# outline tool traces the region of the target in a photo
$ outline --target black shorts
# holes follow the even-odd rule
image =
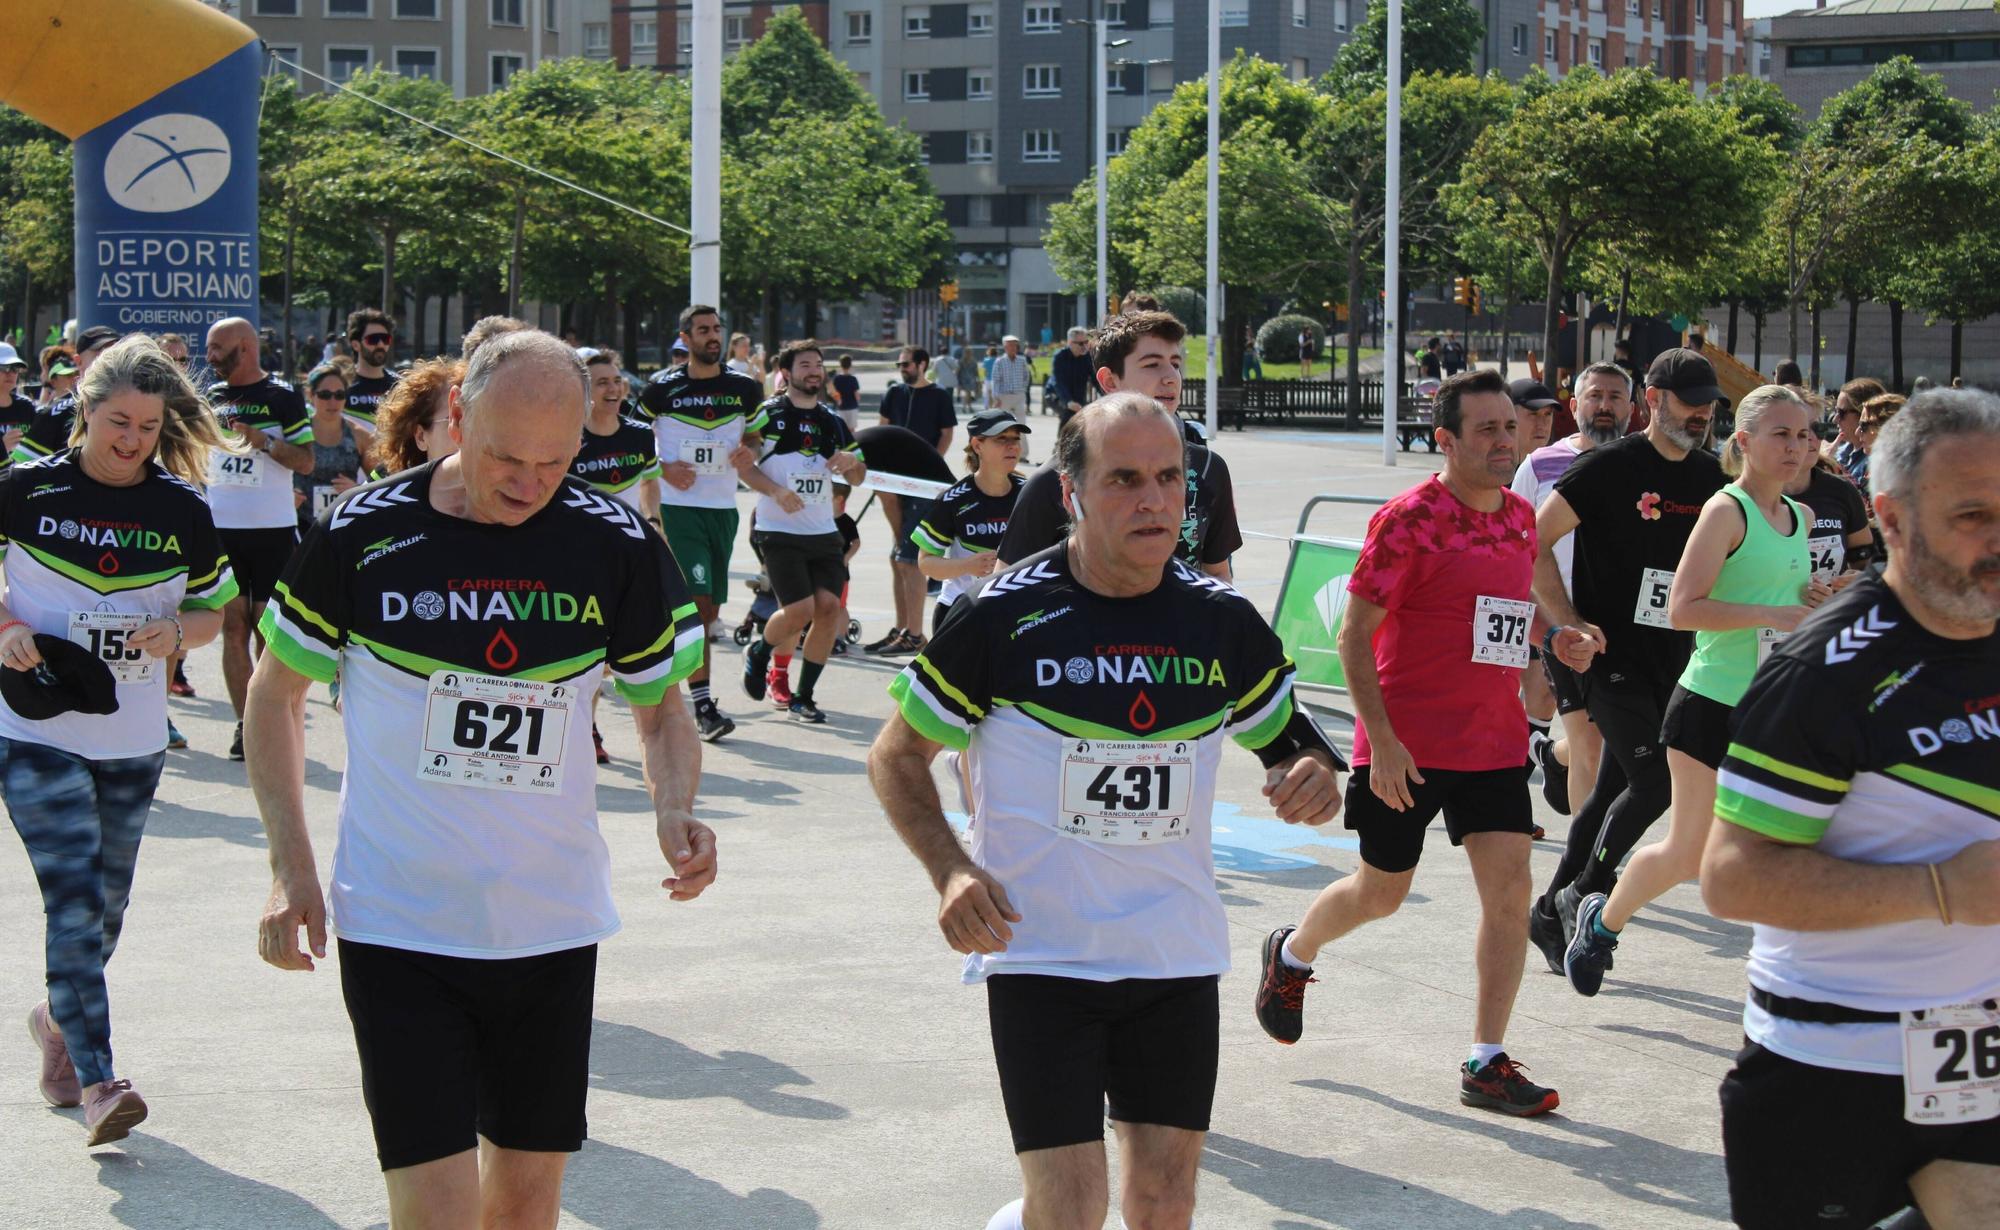
[[[900,513],[900,525],[897,538],[891,553],[891,561],[915,565],[919,552],[911,536],[934,505],[934,500],[925,500],[906,495],[899,497]]]
[[[234,578],[242,594],[253,604],[268,603],[299,541],[299,531],[293,526],[271,528],[245,529],[217,529],[220,542],[229,559]]]
[[[1554,695],[1558,714],[1565,716],[1578,712],[1587,712],[1586,704],[1588,691],[1587,676],[1579,674],[1568,667],[1553,653],[1543,653],[1538,656],[1544,673]]]
[[[1947,1160],[2000,1166],[2000,1119],[1947,1126],[1914,1125],[1904,1118],[1902,1077],[1821,1067],[1792,1060],[1748,1042],[1720,1086],[1722,1131],[1733,1219],[1744,1230],[1861,1230],[1912,1202],[1907,1180],[1933,1161]]]
[[[1534,828],[1527,766],[1485,771],[1460,771],[1419,767],[1424,783],[1409,783],[1414,806],[1398,813],[1369,788],[1369,765],[1355,766],[1348,782],[1343,810],[1345,827],[1359,834],[1361,856],[1368,865],[1384,872],[1402,872],[1414,868],[1420,860],[1428,825],[1442,811],[1451,843],[1460,846],[1466,835],[1489,832],[1532,834]]]
[[[489,960],[422,953],[341,939],[338,944],[343,994],[355,1034],[365,1101],[371,1116],[380,1164],[385,1171],[445,1158],[475,1147],[482,1136],[499,1147],[536,1152],[576,1152],[587,1134],[585,1115],[597,950],[595,944],[532,957]]]
[[[996,974],[987,979],[990,1025],[1004,1104],[1017,1153],[1102,1140],[1106,1104],[1113,1119],[1207,1132],[1215,1089],[1219,1051],[1219,976],[1101,982],[1033,974]]]
[[[781,606],[811,599],[817,590],[840,596],[850,577],[844,558],[845,544],[839,532],[817,535],[805,535],[757,531],[752,534],[753,542],[759,549],[773,593]]]
[[[1660,738],[1665,747],[1679,751],[1712,769],[1719,770],[1730,742],[1729,722],[1734,708],[1677,685],[1664,711]]]

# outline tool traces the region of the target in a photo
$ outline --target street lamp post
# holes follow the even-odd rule
[[[1129,45],[1130,39],[1108,40],[1109,20],[1100,17],[1094,20],[1072,19],[1064,24],[1089,26],[1092,32],[1091,95],[1094,112],[1093,131],[1095,203],[1096,302],[1088,318],[1090,322],[1101,325],[1108,309],[1108,230],[1106,174],[1108,157],[1108,77],[1110,65],[1107,59],[1109,50]]]

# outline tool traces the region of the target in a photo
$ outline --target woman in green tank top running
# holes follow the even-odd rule
[[[1809,545],[1813,514],[1783,492],[1811,463],[1817,451],[1809,407],[1786,386],[1764,385],[1744,397],[1722,455],[1722,467],[1734,480],[1705,503],[1675,572],[1668,603],[1673,627],[1695,632],[1695,650],[1665,711],[1662,734],[1672,781],[1670,828],[1665,839],[1636,852],[1612,892],[1585,897],[1564,966],[1573,987],[1585,996],[1596,994],[1621,929],[1637,910],[1682,881],[1696,877],[1713,816],[1718,770],[1728,745],[1728,720],[1763,660],[1835,587],[1813,580]]]

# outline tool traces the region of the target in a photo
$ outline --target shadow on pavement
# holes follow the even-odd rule
[[[1626,1025],[1606,1024],[1595,1027],[1602,1031],[1669,1043],[1734,1062],[1736,1052],[1724,1047],[1691,1039],[1680,1033],[1667,1030],[1649,1029]]]
[[[1485,1230],[1599,1230],[1593,1223],[1575,1222],[1543,1209],[1519,1208],[1500,1215],[1439,1192],[1325,1158],[1295,1155],[1212,1132],[1206,1138],[1201,1168],[1275,1207],[1297,1215],[1318,1218],[1347,1230],[1415,1230],[1420,1227],[1478,1226]],[[1293,1222],[1277,1222],[1277,1226],[1299,1226]]]
[[[781,1091],[781,1086],[811,1086],[812,1080],[791,1067],[755,1053],[731,1050],[711,1057],[671,1039],[637,1027],[598,1019],[594,1022],[591,1055],[591,1087],[643,1097],[676,1100],[731,1097],[751,1109],[776,1116],[820,1120],[839,1120],[849,1117],[849,1109],[827,1101]]]
[[[1719,921],[1701,912],[1665,907],[1655,903],[1649,905],[1630,920],[1644,929],[1660,932],[1706,946],[1710,954],[1739,962],[1747,958],[1752,935],[1751,927]]]
[[[656,1157],[592,1140],[571,1161],[566,1172],[563,1206],[573,1216],[601,1230],[653,1230],[665,1226],[755,1227],[759,1230],[813,1230],[821,1225],[821,1217],[810,1204],[788,1193],[770,1188],[759,1188],[740,1196],[719,1184]]]
[[[1643,999],[1723,1022],[1738,1023],[1742,1017],[1743,1003],[1742,999],[1727,999],[1689,990],[1614,980],[1607,980],[1599,995]]]
[[[1566,1169],[1578,1177],[1595,1182],[1621,1198],[1686,1213],[1728,1220],[1726,1183],[1721,1156],[1688,1150],[1629,1132],[1556,1115],[1539,1116],[1532,1126],[1486,1112],[1457,1113],[1405,1102],[1374,1090],[1322,1079],[1308,1079],[1295,1084],[1366,1101],[1406,1115],[1428,1125],[1457,1130],[1495,1140],[1513,1150]]]
[[[155,797],[149,814],[144,835],[145,840],[176,839],[219,839],[228,843],[261,850],[267,848],[266,834],[261,820],[254,816],[241,816],[215,811],[199,810]]]
[[[138,1230],[185,1230],[190,1227],[214,1227],[226,1216],[229,1224],[297,1230],[339,1230],[339,1224],[305,1199],[280,1188],[226,1171],[163,1139],[142,1133],[126,1138],[119,1152],[92,1152],[100,1183],[119,1195],[110,1212],[121,1225]]]

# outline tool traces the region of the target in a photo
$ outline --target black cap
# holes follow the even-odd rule
[[[114,343],[123,336],[120,331],[106,326],[93,326],[82,331],[78,336],[75,347],[76,352],[80,355],[93,349],[102,344]]]
[[[1663,352],[1653,360],[1646,375],[1645,386],[1671,391],[1682,401],[1691,405],[1729,404],[1719,387],[1713,366],[1700,352],[1686,348],[1674,348]]]
[[[1529,378],[1520,378],[1511,381],[1508,387],[1511,400],[1518,406],[1537,408],[1559,404],[1559,400],[1543,382]]]
[[[988,437],[1000,435],[1007,431],[1017,429],[1025,434],[1033,430],[1007,411],[999,409],[988,409],[977,412],[970,418],[968,428],[971,437]]]
[[[46,634],[37,634],[33,640],[43,664],[26,671],[0,667],[0,697],[19,717],[34,721],[45,720],[69,712],[106,715],[117,711],[116,682],[109,666],[86,648],[62,638]]]
[[[1205,426],[1199,419],[1185,418],[1181,419],[1184,441],[1189,444],[1206,446],[1208,439]]]

